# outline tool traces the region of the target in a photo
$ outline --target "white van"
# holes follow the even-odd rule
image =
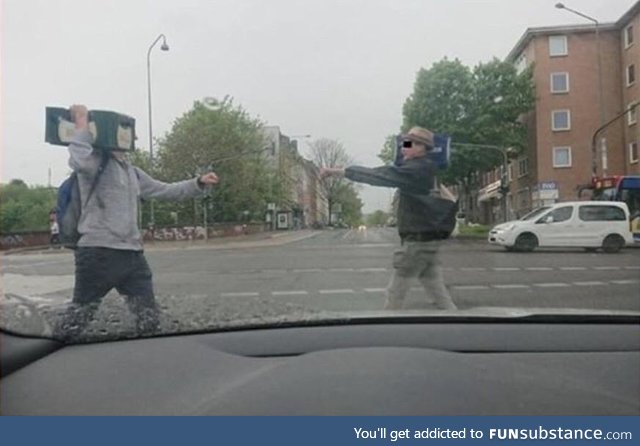
[[[550,206],[539,208],[526,215],[519,220],[507,222],[496,226],[489,232],[489,243],[503,246],[509,251],[531,251],[538,247],[582,247],[592,251],[601,248],[606,252],[617,252],[625,246],[633,244],[628,206],[622,202],[598,201],[561,202]]]

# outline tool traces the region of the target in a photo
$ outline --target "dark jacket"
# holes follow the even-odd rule
[[[457,204],[440,198],[436,192],[434,196],[436,165],[426,157],[420,157],[405,161],[401,166],[390,165],[373,168],[357,166],[351,166],[345,169],[345,177],[353,181],[365,183],[376,186],[399,188],[399,200],[397,212],[397,218],[398,232],[402,238],[410,234],[420,234],[429,239],[442,239],[447,238],[453,229],[452,222],[455,227],[455,215],[457,211]]]

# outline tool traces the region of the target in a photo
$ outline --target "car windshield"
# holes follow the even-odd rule
[[[459,319],[554,314],[611,316],[639,312],[640,214],[623,221],[603,211],[584,223],[578,210],[526,231],[505,222],[534,220],[555,204],[579,200],[577,189],[598,177],[640,174],[634,116],[626,107],[638,100],[635,76],[640,8],[635,0],[586,0],[573,4],[581,14],[596,17],[601,27],[553,1],[391,0],[352,1],[164,0],[56,1],[8,0],[2,1],[2,177],[0,181],[1,329],[10,333],[78,342],[302,324],[349,323],[363,317],[391,323],[401,318]],[[598,151],[585,150],[585,142],[605,123],[607,128],[596,135]]]
[[[534,210],[520,218],[520,220],[524,221],[531,220],[540,215],[544,212],[551,208],[547,206],[545,207],[541,207]]]

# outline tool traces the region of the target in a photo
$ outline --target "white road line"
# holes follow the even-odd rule
[[[586,267],[560,267],[560,270],[571,271],[583,271],[587,269]]]
[[[632,284],[636,284],[640,283],[640,280],[613,280],[609,283],[623,285]]]
[[[386,289],[384,288],[367,288],[363,290],[367,293],[382,293],[386,292]]]
[[[529,271],[551,271],[554,269],[550,267],[527,267],[526,270]]]
[[[261,271],[264,273],[285,273],[288,271],[284,269],[265,269]]]
[[[335,289],[331,290],[319,290],[320,295],[321,294],[353,294],[355,290],[349,289]]]
[[[347,236],[349,236],[353,231],[353,229],[352,229],[348,231],[342,236],[342,240],[346,240]]]
[[[292,272],[295,273],[305,273],[318,272],[322,272],[323,270],[319,268],[309,268],[307,269],[293,269]]]
[[[2,268],[26,268],[38,266],[51,265],[59,264],[62,262],[60,261],[51,261],[34,263],[16,264],[7,264],[5,259],[4,265],[2,265]]]
[[[522,268],[514,267],[494,267],[496,268],[491,268],[495,271],[520,271],[521,269]]]
[[[220,296],[223,297],[256,297],[260,295],[258,292],[229,292],[227,293],[221,293]]]
[[[583,281],[579,282],[573,282],[574,285],[581,286],[598,286],[607,285],[607,283],[599,281]]]
[[[595,270],[619,270],[623,268],[619,266],[618,266],[597,266],[592,268]]]
[[[537,283],[532,285],[543,288],[565,287],[569,287],[570,285],[571,284],[563,283]]]
[[[452,288],[456,290],[485,290],[489,289],[489,286],[481,285],[463,285],[459,286],[453,286]]]
[[[332,268],[327,270],[330,272],[352,272],[356,270],[353,268]]]
[[[296,290],[294,291],[272,291],[271,294],[275,296],[281,296],[300,295],[308,295],[308,291],[302,290]]]
[[[464,267],[459,269],[462,271],[486,271],[486,268],[478,267]]]
[[[492,285],[494,288],[499,289],[527,289],[531,287],[529,285],[519,284],[504,284],[502,285]]]
[[[387,268],[362,268],[355,271],[362,272],[386,272],[387,270]]]

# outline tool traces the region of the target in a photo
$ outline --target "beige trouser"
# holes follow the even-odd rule
[[[441,242],[437,241],[423,242],[407,241],[394,253],[393,261],[394,271],[387,289],[387,300],[385,304],[385,309],[401,309],[407,292],[411,284],[412,278],[417,278],[425,290],[427,299],[433,303],[438,309],[453,310],[457,309],[445,285],[438,257],[438,252]]]

